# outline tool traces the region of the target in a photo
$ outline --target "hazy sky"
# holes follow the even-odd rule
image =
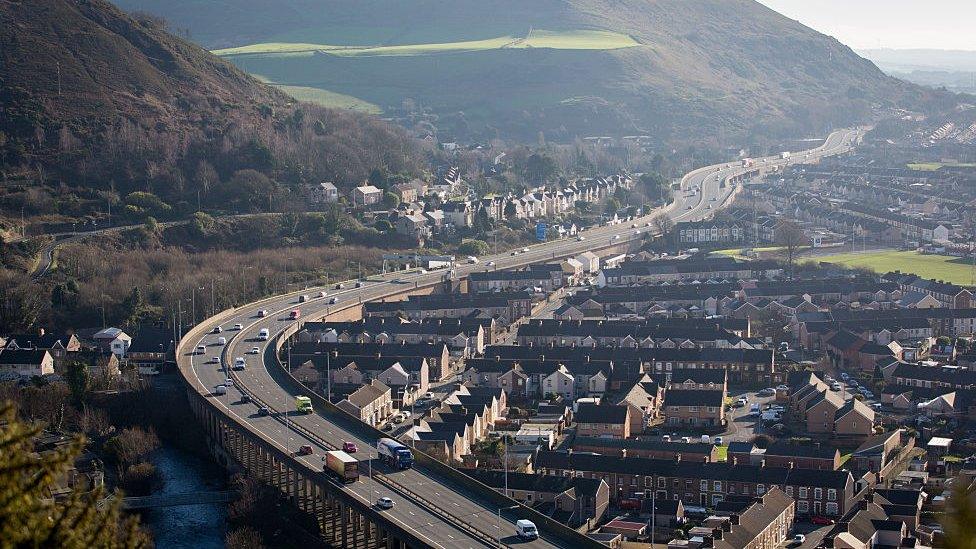
[[[785,15],[819,31],[833,36],[855,49],[872,48],[924,48],[976,50],[976,30],[973,25],[976,20],[976,1],[972,0],[759,0],[760,2]]]

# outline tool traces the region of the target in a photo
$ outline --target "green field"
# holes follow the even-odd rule
[[[376,105],[352,96],[313,87],[301,86],[280,85],[274,84],[281,90],[300,101],[312,103],[326,107],[353,110],[373,114],[380,114],[383,110]]]
[[[966,167],[971,168],[976,167],[976,164],[972,163],[954,163],[932,162],[926,162],[922,163],[913,163],[906,165],[910,169],[920,171],[936,171],[943,167]]]
[[[486,39],[437,43],[426,43],[372,46],[352,46],[291,42],[272,42],[215,50],[215,54],[222,56],[253,55],[288,56],[301,56],[322,53],[338,56],[412,56],[442,53],[472,52],[499,49],[519,49],[536,48],[574,50],[611,50],[639,46],[637,42],[629,35],[605,31],[589,30],[555,31],[534,30],[527,37],[501,36]]]
[[[883,252],[849,253],[812,258],[817,261],[828,262],[854,268],[866,268],[881,273],[898,270],[904,272],[913,273],[924,278],[931,278],[963,285],[971,285],[972,266],[968,259],[937,255],[926,255],[911,251],[885,251]]]

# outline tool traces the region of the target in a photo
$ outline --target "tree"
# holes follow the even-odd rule
[[[671,190],[670,183],[659,173],[651,172],[640,175],[639,183],[644,190],[644,194],[651,200],[668,200],[671,196]]]
[[[510,219],[516,216],[517,210],[514,202],[509,201],[506,204],[503,212],[506,219]]]
[[[612,215],[619,211],[621,207],[621,202],[617,198],[613,197],[607,200],[605,211],[607,215]]]
[[[91,386],[91,376],[88,364],[82,361],[72,361],[66,366],[65,376],[65,380],[71,392],[72,398],[76,406],[80,406],[84,401]]]
[[[655,229],[663,238],[670,234],[674,227],[674,222],[670,216],[662,213],[656,216],[652,219],[652,223]]]
[[[524,176],[527,181],[534,184],[541,184],[555,177],[558,173],[558,168],[554,159],[549,156],[544,154],[537,153],[529,156],[526,161],[524,172]]]
[[[789,276],[793,277],[795,259],[800,248],[808,243],[808,238],[802,229],[795,223],[788,220],[784,220],[779,223],[775,230],[774,235],[776,244],[782,248],[782,253],[787,261]]]
[[[41,456],[34,453],[34,445],[43,428],[39,425],[29,426],[17,420],[12,403],[6,402],[0,404],[0,445],[3,457],[0,461],[0,539],[5,547],[58,547],[81,549],[90,547],[109,548],[138,548],[151,546],[151,541],[146,534],[139,530],[137,518],[122,519],[119,499],[103,501],[104,493],[101,488],[85,493],[73,492],[67,499],[56,502],[49,497],[59,478],[65,477],[84,447],[83,438],[77,438],[68,445]]]
[[[383,195],[383,201],[386,206],[391,209],[394,209],[398,207],[400,203],[400,198],[395,193],[387,191]]]
[[[489,246],[484,240],[470,239],[468,240],[464,240],[458,247],[457,251],[459,255],[472,256],[479,256],[486,255],[491,251]]]
[[[960,481],[962,477],[958,477],[952,491],[952,497],[948,499],[949,505],[943,522],[945,527],[945,547],[951,549],[976,549],[976,504],[974,490],[966,483]]]

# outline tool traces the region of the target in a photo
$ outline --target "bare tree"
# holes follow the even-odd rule
[[[809,239],[801,227],[792,221],[788,220],[782,220],[776,228],[774,235],[776,244],[782,248],[782,253],[787,261],[789,274],[793,278],[795,260],[800,248],[808,244]]]
[[[674,222],[670,216],[666,214],[659,214],[652,219],[652,222],[655,229],[662,237],[666,237],[674,228]]]

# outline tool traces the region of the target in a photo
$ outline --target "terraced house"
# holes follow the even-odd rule
[[[618,457],[583,453],[554,451],[540,451],[533,464],[533,471],[544,474],[602,479],[611,487],[611,501],[635,497],[649,499],[653,493],[657,499],[680,500],[686,505],[711,507],[731,496],[762,496],[775,486],[796,501],[796,516],[823,515],[835,517],[845,514],[864,493],[865,488],[858,486],[850,472],[842,470],[831,471],[757,465],[732,464],[724,462],[708,463],[635,457]]]

